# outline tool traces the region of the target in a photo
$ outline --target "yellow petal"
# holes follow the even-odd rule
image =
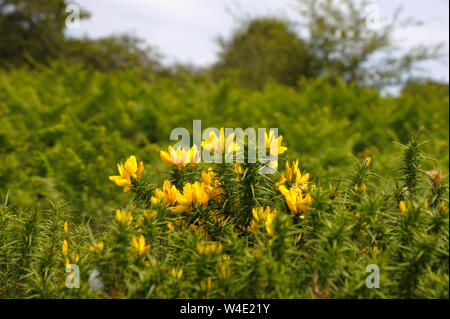
[[[139,166],[137,170],[137,179],[140,179],[144,170],[144,165],[142,161],[139,164]]]

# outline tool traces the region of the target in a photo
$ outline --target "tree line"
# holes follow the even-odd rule
[[[444,57],[442,44],[431,46],[419,46],[400,54],[393,37],[394,31],[399,27],[416,22],[399,18],[398,11],[389,22],[375,26],[368,22],[367,9],[368,3],[364,1],[346,0],[297,0],[298,21],[275,17],[264,17],[240,19],[230,38],[218,38],[219,51],[216,64],[202,70],[188,65],[161,66],[162,56],[155,48],[136,36],[128,34],[115,35],[97,39],[68,37],[66,33],[67,0],[0,0],[0,68],[7,69],[28,66],[45,65],[56,59],[61,59],[70,64],[79,64],[106,72],[127,69],[140,70],[155,77],[176,75],[181,73],[198,74],[207,74],[214,79],[233,78],[244,87],[259,89],[271,80],[294,88],[300,79],[325,78],[332,82],[342,81],[360,86],[381,87],[403,83],[414,78],[414,70],[421,61],[440,59]],[[80,19],[88,19],[91,15],[82,9]],[[305,32],[298,32],[298,27]]]

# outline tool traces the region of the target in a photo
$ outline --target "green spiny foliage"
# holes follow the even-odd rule
[[[299,82],[295,89],[274,84],[257,91],[242,89],[230,80],[215,83],[206,77],[185,77],[181,84],[175,80],[165,79],[149,82],[143,81],[139,74],[131,71],[107,74],[54,62],[49,68],[43,67],[37,70],[20,69],[0,72],[0,175],[0,196],[4,199],[8,190],[10,199],[23,209],[38,201],[43,209],[51,208],[46,198],[57,204],[67,203],[74,219],[93,218],[98,225],[104,224],[111,211],[118,205],[125,205],[129,199],[125,194],[118,194],[113,185],[104,177],[111,174],[111,168],[132,153],[154,166],[146,171],[146,180],[151,184],[162,183],[164,165],[158,161],[158,151],[166,146],[172,129],[176,127],[192,128],[192,119],[202,119],[202,127],[277,127],[289,143],[290,155],[294,158],[301,154],[302,165],[323,185],[332,184],[349,171],[353,156],[359,159],[369,155],[376,159],[373,169],[385,177],[399,164],[391,159],[398,150],[391,141],[398,141],[406,145],[410,136],[423,127],[423,133],[430,142],[422,146],[424,152],[438,161],[436,163],[426,162],[422,170],[430,170],[435,165],[448,173],[448,143],[449,137],[448,86],[416,85],[402,92],[398,97],[382,96],[375,90],[355,87],[339,82],[333,85],[321,80]],[[434,200],[434,205],[439,205],[440,200]],[[404,181],[399,181],[399,187],[403,187]]]
[[[188,196],[187,182],[179,189],[164,188],[160,195],[140,175],[131,180],[130,202],[109,218],[107,224],[100,227],[90,222],[79,222],[71,218],[67,206],[50,204],[51,209],[42,209],[37,203],[26,211],[9,203],[8,196],[0,207],[0,296],[7,298],[21,297],[30,298],[448,298],[449,276],[449,244],[448,185],[443,183],[446,177],[433,175],[435,184],[420,180],[418,174],[412,175],[404,168],[399,179],[415,186],[415,193],[399,205],[395,187],[371,169],[376,160],[365,159],[356,163],[347,182],[328,187],[315,186],[309,181],[309,186],[292,183],[291,175],[287,170],[285,184],[259,176],[245,179],[247,164],[238,169],[232,164],[213,164],[210,170],[202,164],[178,171],[179,176],[197,171],[198,176],[192,183],[193,202],[187,204],[181,200],[170,203],[170,189],[180,196]],[[299,187],[313,199],[294,213],[282,186],[288,188]],[[79,289],[66,287],[67,263],[79,265],[81,278]],[[368,265],[377,265],[380,271],[380,288],[369,289],[366,285]],[[410,155],[418,144],[409,144],[403,152]],[[436,198],[436,188],[440,188],[438,204],[431,205]],[[203,190],[208,196],[208,201],[202,199]],[[253,202],[243,200],[247,195]],[[250,174],[259,174],[256,169]]]

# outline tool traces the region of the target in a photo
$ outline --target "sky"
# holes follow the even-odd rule
[[[69,35],[76,37],[86,35],[94,38],[121,33],[130,33],[143,39],[158,50],[164,57],[163,63],[167,65],[177,62],[191,64],[202,67],[210,65],[216,61],[218,49],[217,40],[218,36],[228,37],[237,26],[239,20],[246,17],[271,16],[280,16],[297,22],[300,18],[295,9],[295,0],[134,0],[73,0],[92,15],[88,20],[81,20],[79,27],[68,31]],[[388,21],[398,7],[402,7],[402,18],[410,17],[423,22],[423,26],[397,30],[395,34],[396,44],[406,49],[422,44],[431,45],[444,42],[446,57],[443,62],[432,62],[421,65],[423,74],[442,81],[449,81],[448,55],[449,49],[449,0],[372,0],[379,10],[381,23]]]

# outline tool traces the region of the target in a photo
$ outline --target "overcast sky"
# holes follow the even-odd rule
[[[191,63],[200,66],[207,66],[215,61],[218,47],[215,40],[219,35],[228,36],[237,25],[236,18],[274,15],[298,20],[295,10],[295,0],[142,0],[75,0],[74,2],[91,13],[91,18],[87,20],[82,20],[79,28],[69,30],[69,34],[75,36],[87,35],[94,38],[119,33],[128,32],[144,39],[165,56],[164,63],[169,64],[175,62]],[[435,44],[443,41],[446,46],[447,62],[443,64],[439,63],[428,63],[424,66],[426,75],[432,76],[436,79],[448,81],[449,77],[448,63],[449,41],[449,0],[375,0],[371,3],[378,5],[382,21],[392,16],[396,8],[402,6],[402,17],[413,17],[424,22],[424,26],[411,28],[397,32],[396,36],[400,45],[405,48],[421,44]]]

